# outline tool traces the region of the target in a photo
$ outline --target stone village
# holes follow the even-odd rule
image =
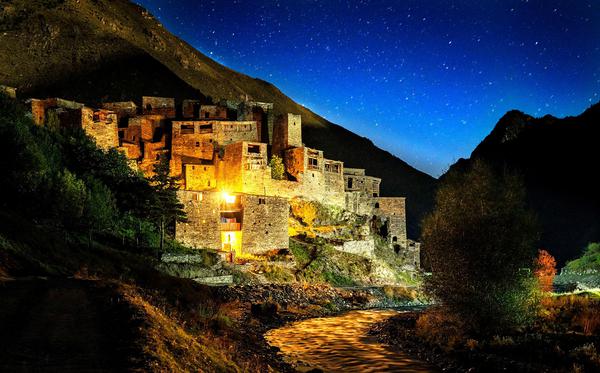
[[[140,108],[132,101],[104,103],[100,109],[91,108],[79,103],[58,98],[27,100],[35,123],[42,126],[52,117],[63,127],[80,127],[103,149],[116,148],[124,154],[132,167],[148,175],[152,174],[154,165],[164,156],[169,157],[171,174],[179,178],[181,186],[178,194],[188,217],[187,221],[175,225],[176,239],[190,247],[210,249],[225,253],[260,255],[276,249],[287,249],[289,245],[288,221],[291,199],[310,200],[384,222],[386,227],[384,237],[390,250],[403,257],[406,270],[419,270],[419,244],[407,238],[406,228],[405,197],[380,197],[381,178],[367,176],[364,169],[348,168],[340,161],[325,158],[323,151],[306,147],[302,141],[302,117],[291,113],[275,116],[272,103],[246,101],[236,102],[223,100],[217,104],[206,105],[197,100],[185,100],[177,107],[174,98],[144,97]],[[374,241],[367,235],[340,243],[338,250],[365,256],[373,255]],[[281,159],[285,170],[283,178],[273,179],[270,161],[275,155]]]

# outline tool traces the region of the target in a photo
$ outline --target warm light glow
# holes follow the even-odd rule
[[[242,231],[221,231],[221,238],[222,250],[227,252],[234,251],[237,255],[241,254],[242,250]]]
[[[222,195],[224,200],[227,204],[231,204],[235,203],[236,197],[235,195],[231,195],[226,192],[223,192]]]

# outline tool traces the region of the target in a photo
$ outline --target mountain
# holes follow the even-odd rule
[[[560,119],[547,115],[538,119],[518,111],[510,111],[503,116],[489,135],[475,148],[469,159],[461,159],[449,169],[448,173],[466,169],[474,159],[482,159],[499,169],[505,168],[515,171],[523,176],[530,206],[536,211],[542,227],[541,246],[557,257],[558,264],[579,256],[588,242],[600,242],[600,189],[597,177],[600,170],[600,152],[598,146],[600,139],[600,103],[596,103],[579,116]]]
[[[178,100],[198,97],[208,102],[223,98],[237,100],[247,96],[257,101],[274,102],[276,114],[290,112],[303,115],[303,138],[307,146],[324,150],[328,158],[343,160],[348,167],[366,168],[368,174],[383,178],[381,191],[384,196],[407,196],[407,210],[410,236],[417,237],[421,216],[431,208],[436,180],[376,146],[369,140],[328,121],[292,100],[270,83],[241,74],[215,62],[169,32],[145,9],[126,0],[8,0],[0,3],[0,84],[17,87],[21,98],[57,96],[95,105],[103,101],[130,100],[140,103],[142,94],[174,97]]]

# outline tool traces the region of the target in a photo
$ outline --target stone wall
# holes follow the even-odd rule
[[[289,113],[287,114],[278,116],[273,129],[272,143],[273,147],[273,154],[283,157],[284,151],[290,148],[302,148],[301,123],[301,116]]]
[[[213,161],[215,150],[212,138],[212,125],[204,125],[196,121],[174,121],[172,124],[171,147],[171,161],[170,166],[172,176],[183,176],[183,164],[187,163],[199,164],[204,162],[208,163]]]
[[[350,169],[346,168],[344,171],[344,176],[345,190],[350,192],[351,191],[360,191],[365,193],[373,197],[378,197],[380,192],[380,187],[381,179],[375,177],[357,174],[348,170],[357,170],[355,169]]]
[[[136,116],[138,108],[136,104],[132,101],[126,101],[124,102],[107,102],[102,104],[102,108],[108,110],[115,112],[117,115],[119,122],[123,119]]]
[[[293,188],[288,188],[282,189],[281,195],[286,192],[291,194],[290,198],[295,197],[299,197],[318,201],[325,204],[340,207],[345,207],[345,202],[344,185],[342,177],[343,166],[342,162],[327,160],[323,157],[323,152],[318,150],[303,147],[287,149],[284,153],[284,164],[289,175],[296,179],[297,185]],[[325,171],[325,164],[338,166],[338,172],[329,171]],[[274,183],[274,187],[273,194],[278,194],[277,183]]]
[[[199,100],[184,99],[182,103],[182,117],[188,119],[195,119],[200,117],[200,113],[201,103]]]
[[[256,130],[257,128],[257,137],[255,141],[259,141],[265,143],[272,144],[273,138],[274,115],[273,110],[273,104],[269,103],[249,101],[245,101],[237,104],[237,120],[241,120],[246,121],[251,120],[257,123]]]
[[[258,254],[274,249],[288,248],[289,243],[288,230],[289,204],[286,198],[242,194],[235,197],[239,199],[241,210],[241,231],[236,229],[230,230],[222,227],[221,218],[222,194],[218,192],[203,192],[179,191],[178,196],[188,216],[187,222],[181,222],[176,224],[176,239],[191,247],[220,250],[228,235],[234,235],[235,243],[230,246],[238,252]],[[241,247],[236,246],[241,242]]]
[[[213,165],[189,164],[184,164],[184,171],[185,189],[190,190],[201,191],[215,189],[217,186],[216,171],[216,167]]]
[[[288,225],[289,211],[289,203],[287,198],[274,197],[251,195],[242,195],[243,214],[242,233],[242,251],[257,254],[266,252],[273,249],[281,249],[289,247]]]
[[[198,192],[179,190],[178,196],[188,217],[187,222],[178,222],[176,225],[176,231],[175,238],[179,241],[188,246],[195,248],[207,248],[217,250],[221,250],[220,210],[221,197],[219,193],[203,192]]]
[[[142,96],[142,114],[150,114],[163,115],[167,118],[176,118],[176,113],[175,102],[174,98],[157,97],[147,96]]]
[[[347,191],[344,193],[345,197],[345,209],[358,215],[366,215],[370,216],[374,214],[374,210],[376,202],[371,196],[361,191]]]
[[[375,244],[373,239],[366,240],[345,241],[343,245],[335,246],[335,249],[348,253],[365,257],[370,258],[374,257],[375,248]]]
[[[406,219],[405,206],[405,198],[401,197],[380,197],[376,199],[375,211],[374,213],[378,216],[384,217],[388,222],[389,241],[393,244],[396,244],[403,248],[407,247]]]
[[[119,146],[118,127],[117,115],[114,112],[102,109],[96,110],[85,107],[81,109],[81,126],[87,135],[93,138],[99,147],[105,150],[118,147]]]
[[[28,100],[31,106],[32,117],[35,124],[40,125],[44,125],[46,120],[46,114],[49,109],[64,109],[64,111],[77,111],[81,110],[84,106],[83,104],[73,101],[63,99],[59,98],[49,98],[44,100],[32,99]],[[75,124],[80,127],[81,123],[79,122]],[[78,113],[79,117],[78,120],[80,120],[80,113]],[[63,124],[61,121],[61,127]]]
[[[223,106],[217,105],[202,105],[200,108],[199,119],[214,119],[227,120],[227,108]]]

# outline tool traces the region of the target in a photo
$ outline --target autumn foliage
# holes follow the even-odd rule
[[[535,267],[535,276],[538,280],[540,287],[542,291],[548,292],[552,291],[553,281],[557,271],[556,268],[556,261],[554,257],[549,253],[545,250],[541,249],[538,252],[538,256],[536,260]]]

